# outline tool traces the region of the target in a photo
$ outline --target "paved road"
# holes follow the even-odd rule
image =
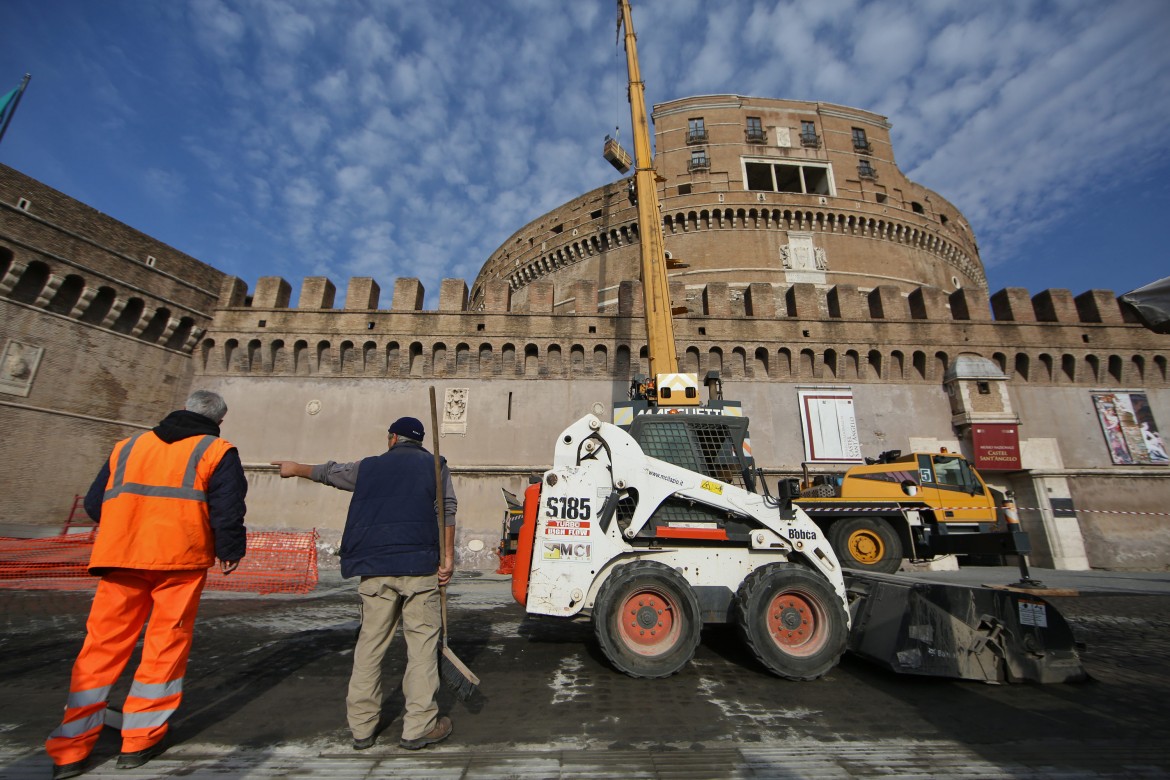
[[[511,600],[505,579],[461,574],[452,590],[452,649],[483,678],[480,696],[463,704],[444,692],[441,704],[456,722],[450,741],[416,754],[398,749],[402,692],[390,691],[385,733],[376,747],[358,754],[350,749],[343,701],[357,619],[354,586],[325,571],[321,588],[305,597],[207,594],[201,609],[185,702],[172,722],[176,746],[141,770],[117,771],[113,765],[119,742],[112,731],[103,736],[87,777],[296,778],[434,777],[439,778],[757,778],[977,777],[982,778],[1118,778],[1170,776],[1170,748],[1163,746],[1170,723],[1170,575],[1069,575],[1037,571],[1038,576],[1082,595],[1051,599],[1072,622],[1091,681],[1072,685],[1001,685],[896,677],[849,656],[824,680],[796,684],[769,676],[757,665],[728,628],[708,628],[693,664],[677,676],[659,681],[633,680],[613,671],[600,653],[588,624],[527,617]],[[40,746],[62,711],[70,663],[79,648],[90,594],[0,591],[0,778],[48,778],[50,768]],[[989,582],[1012,581],[1012,570],[965,570],[940,576]],[[387,663],[388,680],[399,680],[404,660],[399,639]]]

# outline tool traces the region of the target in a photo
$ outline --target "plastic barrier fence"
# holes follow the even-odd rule
[[[317,585],[317,532],[257,532],[248,534],[248,551],[238,569],[229,575],[221,574],[218,564],[209,571],[207,589],[219,591],[304,594],[311,591]],[[98,578],[87,573],[87,566],[94,540],[94,532],[33,539],[0,537],[0,587],[39,590],[95,590]]]

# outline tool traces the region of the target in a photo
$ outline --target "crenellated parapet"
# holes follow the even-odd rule
[[[1050,289],[1033,295],[1013,287],[990,295],[968,287],[949,294],[928,286],[905,293],[891,284],[874,287],[711,283],[689,286],[674,280],[670,289],[676,306],[684,302],[688,311],[675,318],[681,369],[701,373],[717,369],[727,378],[786,381],[939,382],[959,354],[977,354],[992,360],[1015,381],[1037,383],[1131,383],[1159,386],[1166,384],[1170,341],[1134,323],[1110,290],[1093,290],[1074,297],[1068,290]],[[473,311],[464,279],[442,280],[436,309],[424,309],[425,291],[418,278],[397,278],[388,310],[379,308],[378,284],[368,277],[350,280],[344,307],[336,308],[334,284],[321,276],[305,279],[296,308],[289,307],[290,284],[277,277],[264,277],[250,299],[236,279],[226,281],[214,323],[201,345],[198,371],[208,374],[393,377],[438,377],[564,379],[594,377],[619,380],[646,369],[644,325],[641,282],[620,281],[612,310],[598,313],[599,290],[593,281],[579,280],[558,289],[550,280],[537,280],[523,304],[513,304],[508,283],[496,279],[483,285],[484,307]]]

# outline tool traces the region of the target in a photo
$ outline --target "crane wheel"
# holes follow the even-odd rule
[[[878,517],[856,517],[840,520],[831,526],[830,541],[842,567],[881,573],[895,573],[900,567],[903,556],[903,545],[896,531],[886,520]]]
[[[636,678],[659,678],[676,674],[691,660],[698,645],[702,623],[697,598],[687,581],[672,568],[654,561],[637,561],[614,568],[599,591],[592,614],[595,634],[605,655],[618,670]]]
[[[745,642],[758,660],[773,674],[792,680],[812,680],[822,676],[836,666],[846,647],[848,618],[841,600],[829,582],[818,573],[797,564],[775,563],[756,569],[742,583],[737,594],[737,622]]]

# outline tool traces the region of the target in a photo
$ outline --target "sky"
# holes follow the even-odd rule
[[[31,72],[32,80],[0,148],[0,161],[255,287],[259,276],[283,275],[297,292],[304,276],[327,276],[337,285],[339,307],[350,276],[374,276],[386,307],[397,277],[419,277],[434,309],[441,278],[473,279],[490,254],[516,230],[560,204],[619,177],[600,155],[604,136],[613,132],[632,150],[624,54],[616,36],[616,3],[603,0],[0,0],[0,96]],[[633,15],[649,105],[703,93],[835,102],[888,116],[897,163],[906,176],[940,193],[964,213],[975,231],[992,293],[1006,287],[1114,290],[1118,295],[1170,274],[1166,224],[1170,201],[1170,0],[633,0]]]

